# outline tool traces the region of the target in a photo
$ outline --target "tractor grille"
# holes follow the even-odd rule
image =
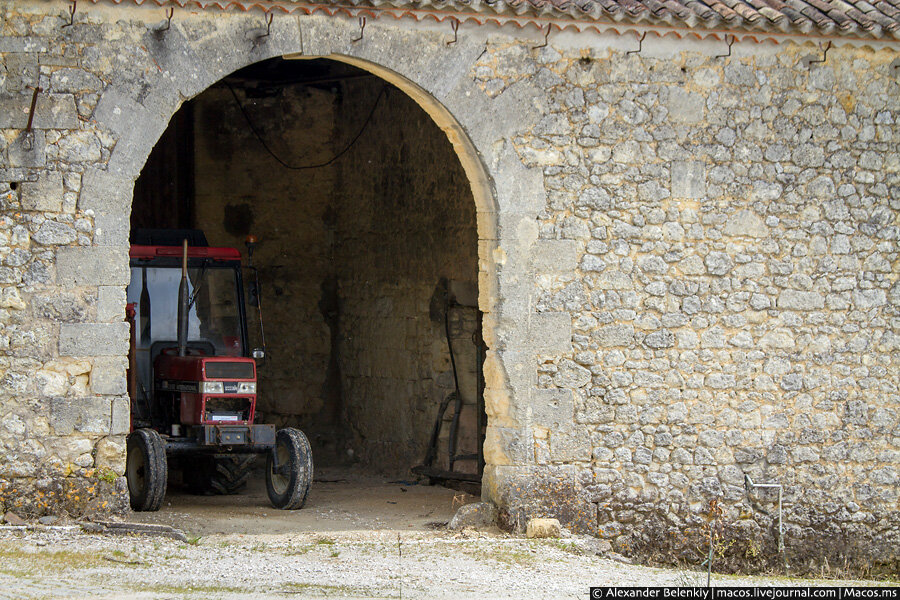
[[[254,379],[254,374],[253,363],[249,362],[205,362],[206,379]]]
[[[229,420],[244,421],[249,420],[251,403],[249,398],[213,397],[207,399],[205,406],[206,415],[205,417],[207,421],[224,420]]]

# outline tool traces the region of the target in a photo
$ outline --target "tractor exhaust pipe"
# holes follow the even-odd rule
[[[187,268],[188,242],[186,238],[183,242],[182,272],[181,281],[179,287],[177,327],[178,356],[182,357],[186,356],[189,312],[189,300]]]

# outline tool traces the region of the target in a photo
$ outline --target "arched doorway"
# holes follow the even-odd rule
[[[465,140],[446,116],[442,127],[404,90],[347,60],[287,60],[280,57],[252,64],[229,75],[182,106],[155,147],[135,184],[131,229],[186,228],[203,230],[210,245],[242,248],[249,233],[261,239],[253,257],[260,274],[267,357],[259,368],[259,422],[301,427],[310,436],[318,467],[360,467],[397,478],[408,477],[412,466],[420,466],[433,480],[478,482],[484,467],[483,444],[487,421],[484,406],[483,364],[486,350],[479,300],[479,228],[473,181],[456,153]],[[251,347],[264,343],[250,310]]]

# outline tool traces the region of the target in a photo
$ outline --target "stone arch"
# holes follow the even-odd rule
[[[470,69],[483,49],[483,40],[460,41],[451,52],[443,52],[443,34],[422,27],[404,28],[376,23],[366,28],[366,38],[355,44],[355,21],[323,17],[284,17],[276,20],[270,36],[260,43],[256,14],[224,14],[216,16],[216,27],[198,41],[189,19],[162,36],[151,31],[145,36],[146,48],[159,70],[136,96],[134,82],[111,81],[94,112],[94,120],[117,139],[106,169],[89,170],[85,177],[81,198],[95,198],[82,206],[94,205],[97,225],[95,244],[108,246],[125,261],[132,188],[151,151],[180,105],[239,68],[277,56],[333,59],[360,67],[395,85],[416,101],[448,137],[469,180],[477,207],[479,307],[484,314],[484,338],[488,348],[485,366],[485,398],[488,421],[484,496],[502,504],[503,486],[497,469],[521,467],[531,461],[521,458],[521,428],[528,419],[531,390],[528,358],[545,346],[548,330],[563,328],[549,335],[551,347],[570,345],[570,324],[561,321],[533,323],[527,307],[529,256],[539,235],[534,217],[545,202],[541,171],[523,167],[510,143],[518,120],[491,118],[496,111],[531,110],[524,100],[536,92],[526,84],[519,84],[498,99],[489,99],[473,80]],[[519,292],[526,296],[525,301],[512,300]]]

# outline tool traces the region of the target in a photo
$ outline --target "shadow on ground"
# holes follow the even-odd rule
[[[461,504],[477,501],[472,495],[439,486],[430,486],[412,479],[402,480],[373,476],[359,470],[327,469],[317,473],[304,509],[293,511],[277,510],[270,505],[266,492],[263,473],[260,469],[253,473],[247,487],[240,494],[229,496],[200,496],[188,494],[178,485],[170,484],[161,510],[157,512],[131,513],[127,520],[131,522],[165,524],[198,536],[217,534],[278,534],[298,532],[330,532],[361,530],[424,531],[445,525]]]

